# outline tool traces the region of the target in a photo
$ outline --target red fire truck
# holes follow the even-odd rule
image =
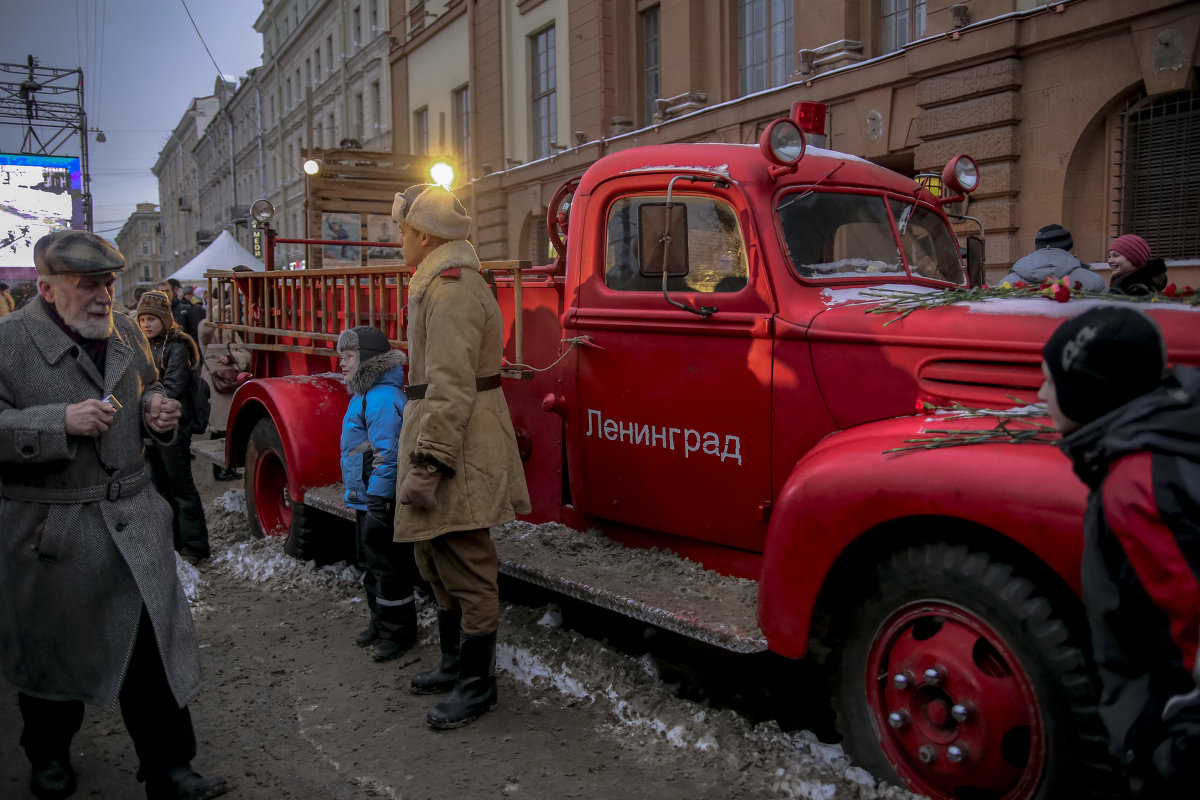
[[[758,581],[757,620],[703,604],[677,587],[579,580],[577,564],[501,553],[502,571],[732,650],[823,659],[846,747],[859,764],[934,798],[1054,798],[1105,793],[1109,772],[1078,589],[1084,490],[1058,449],[1002,435],[964,447],[923,446],[944,431],[994,430],[1004,416],[958,417],[921,411],[923,404],[1009,410],[1036,401],[1041,346],[1060,321],[1101,300],[1036,298],[947,302],[983,276],[980,250],[961,246],[944,209],[976,184],[974,164],[963,156],[947,165],[938,197],[926,185],[847,154],[807,146],[796,121],[783,119],[769,125],[758,145],[684,144],[636,148],[604,156],[558,193],[547,220],[558,258],[547,266],[510,261],[484,264],[509,326],[502,373],[534,508],[529,520],[597,530],[631,548],[667,548],[718,572]],[[337,435],[347,400],[333,349],[339,331],[357,324],[377,325],[402,347],[408,272],[403,266],[210,274],[213,321],[240,332],[254,350],[253,375],[235,394],[222,455],[228,465],[244,467],[251,526],[258,533],[287,535],[289,552],[311,557],[327,532],[319,513],[342,513]],[[1173,363],[1200,365],[1200,316],[1182,303],[1145,305],[1164,330]]]

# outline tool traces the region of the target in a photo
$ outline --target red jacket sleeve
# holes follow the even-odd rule
[[[1151,470],[1153,456],[1149,453],[1137,453],[1115,461],[1103,486],[1103,507],[1106,521],[1120,542],[1131,564],[1152,600],[1168,617],[1172,639],[1180,649],[1185,667],[1190,673],[1195,668],[1200,634],[1200,576],[1189,566],[1171,529],[1165,524],[1155,501]]]

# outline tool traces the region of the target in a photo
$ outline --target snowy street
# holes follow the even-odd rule
[[[505,602],[499,638],[500,706],[471,726],[440,733],[426,727],[423,712],[438,699],[413,695],[406,688],[412,674],[433,664],[437,656],[434,609],[423,608],[420,644],[396,662],[376,664],[351,640],[366,618],[356,568],[341,565],[319,569],[283,554],[281,539],[249,540],[242,491],[208,481],[204,492],[214,557],[198,571],[180,560],[179,573],[193,606],[205,672],[205,689],[191,707],[199,741],[198,771],[226,776],[236,798],[573,798],[654,797],[677,798],[901,798],[913,795],[876,784],[863,770],[851,766],[838,745],[821,744],[809,731],[784,732],[773,722],[754,724],[739,713],[702,700],[682,698],[679,683],[668,681],[650,654],[616,648],[564,626],[558,606],[542,597],[535,606]],[[79,776],[79,797],[132,798],[140,796],[134,754],[119,717],[90,707],[71,754]],[[0,796],[27,798],[28,768],[18,746],[20,723],[13,694],[0,695]],[[209,468],[202,461],[196,469],[198,478]]]

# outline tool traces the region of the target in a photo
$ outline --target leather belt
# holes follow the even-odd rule
[[[56,504],[72,504],[94,502],[102,500],[114,501],[121,498],[133,496],[143,489],[150,481],[149,468],[143,468],[141,472],[122,477],[108,483],[79,488],[65,487],[26,486],[17,484],[5,483],[0,486],[0,496],[17,501]]]
[[[498,373],[494,375],[483,377],[477,377],[475,381],[477,392],[482,392],[494,389],[500,388],[502,382],[501,375]],[[405,396],[409,400],[416,400],[425,398],[428,384],[408,385],[404,389]]]

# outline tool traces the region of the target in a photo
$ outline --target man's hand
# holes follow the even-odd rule
[[[98,437],[109,429],[113,421],[116,411],[114,407],[97,399],[89,399],[79,403],[68,405],[66,409],[65,429],[67,434],[94,437]]]
[[[166,434],[176,427],[181,415],[182,406],[180,402],[169,398],[159,393],[154,393],[149,396],[146,408],[144,419],[147,426],[156,433]]]
[[[415,466],[406,476],[398,494],[400,505],[406,505],[410,504],[418,509],[428,511],[433,510],[436,506],[435,491],[442,477],[440,472],[430,472],[423,466]]]

